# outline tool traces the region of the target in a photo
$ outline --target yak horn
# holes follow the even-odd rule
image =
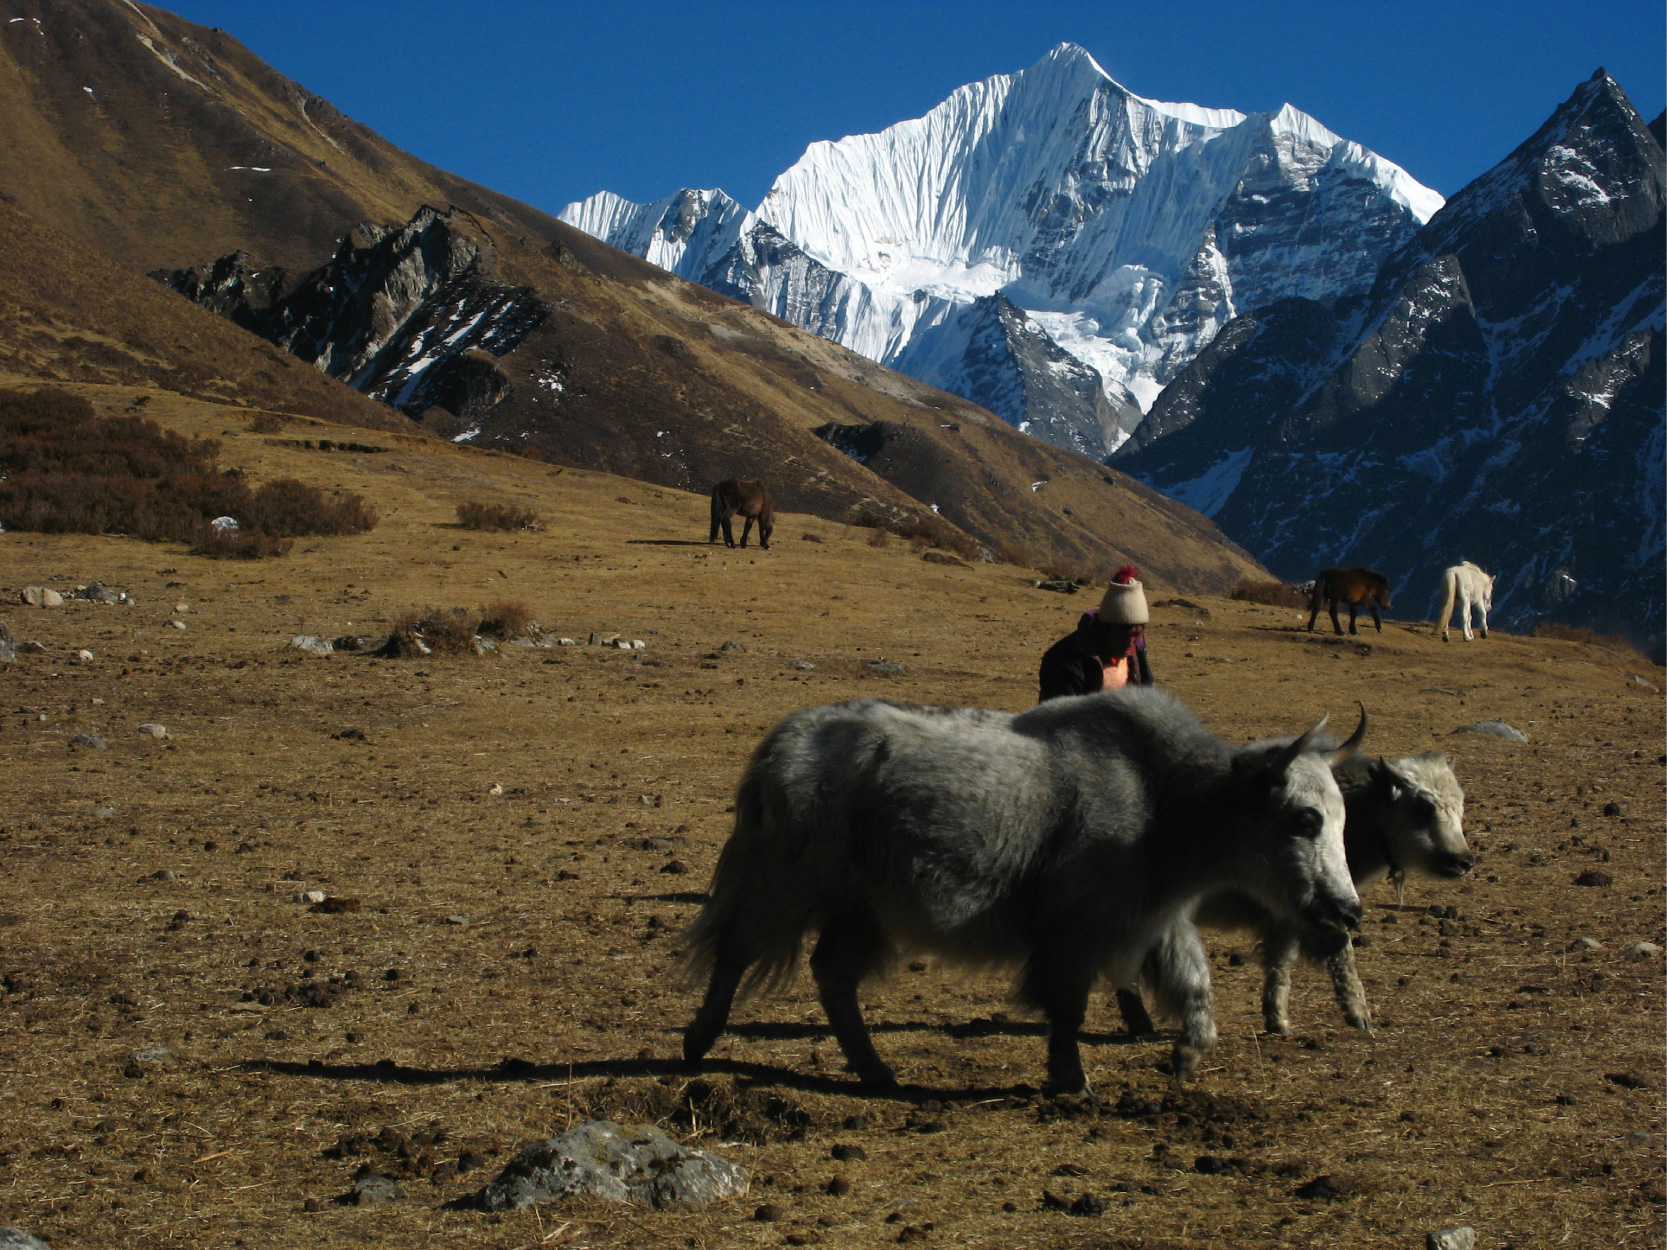
[[[1329,718],[1329,714],[1325,714],[1316,723],[1281,751],[1276,758],[1276,773],[1282,773],[1305,751],[1309,749],[1314,738],[1325,726]]]
[[[1366,734],[1368,723],[1367,713],[1363,702],[1356,700],[1361,712],[1358,726],[1348,739],[1328,754],[1328,764],[1334,768],[1346,760],[1358,750]]]

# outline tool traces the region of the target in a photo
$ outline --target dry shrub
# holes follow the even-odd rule
[[[890,540],[880,535],[889,534],[910,542],[917,551],[928,547],[948,550],[968,560],[976,557],[979,545],[975,540],[935,514],[891,514],[870,503],[862,503],[853,508],[851,524],[876,530],[876,534],[869,539],[869,545],[882,548]]]
[[[511,602],[497,602],[483,607],[477,630],[480,635],[502,641],[508,641],[525,633],[530,617],[530,612],[523,604]]]
[[[282,414],[269,412],[259,412],[252,419],[249,428],[250,433],[263,434],[271,434],[280,432],[288,425],[288,417]]]
[[[386,658],[418,658],[430,655],[454,656],[461,655],[475,656],[479,654],[475,641],[480,622],[462,610],[444,610],[434,606],[407,610],[393,623],[387,643],[379,654]]]
[[[1309,606],[1309,598],[1290,585],[1277,581],[1263,581],[1241,578],[1228,593],[1230,599],[1276,607],[1305,608]]]
[[[1580,643],[1622,653],[1646,663],[1655,664],[1640,646],[1622,636],[1606,634],[1589,627],[1567,625],[1547,620],[1541,620],[1535,624],[1531,632],[1532,637]]]
[[[465,528],[473,530],[494,530],[509,531],[535,528],[539,519],[538,514],[530,510],[502,504],[492,504],[472,500],[458,505],[456,510],[459,523]]]
[[[883,548],[889,545],[891,536],[887,530],[882,528],[874,528],[868,540],[868,546],[876,548]]]
[[[293,545],[293,539],[276,537],[257,530],[235,529],[218,529],[203,524],[189,553],[210,558],[259,559],[287,554]]]
[[[219,472],[215,464],[221,447],[216,441],[183,438],[142,417],[97,417],[90,402],[64,392],[46,389],[30,393],[0,393],[0,520],[9,529],[51,533],[121,533],[152,541],[178,541],[191,544],[195,554],[249,559],[283,554],[291,545],[283,540],[303,535],[359,533],[375,525],[376,513],[356,494],[328,501],[318,489],[289,480],[270,483],[252,494],[238,471]],[[240,520],[238,532],[212,532],[206,522],[226,514]]]
[[[320,489],[292,479],[280,479],[265,484],[254,493],[250,506],[245,509],[245,527],[258,529],[276,537],[325,536],[363,533],[374,527],[378,519],[375,509],[360,496],[350,493],[328,500]]]

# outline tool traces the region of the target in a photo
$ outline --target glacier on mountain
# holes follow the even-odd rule
[[[1143,99],[1117,84],[1080,46],[1061,44],[1028,69],[963,86],[924,116],[875,133],[813,143],[751,212],[719,190],[686,190],[642,206],[605,191],[563,209],[561,220],[691,280],[751,303],[874,359],[972,399],[1057,444],[1103,457],[1123,442],[1164,387],[1239,313],[1295,296],[1326,304],[1367,292],[1383,259],[1415,234],[1444,201],[1394,165],[1288,105],[1271,114],[1251,114]],[[1077,377],[1066,385],[1048,385],[1037,370],[1057,372],[1067,358]]]

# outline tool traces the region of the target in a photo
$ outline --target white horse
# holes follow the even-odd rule
[[[1463,634],[1465,641],[1472,641],[1471,612],[1474,603],[1479,613],[1481,637],[1488,637],[1488,616],[1495,577],[1487,574],[1472,562],[1465,561],[1445,570],[1443,575],[1444,595],[1438,619],[1443,641],[1449,641],[1449,626],[1456,599],[1461,603]]]

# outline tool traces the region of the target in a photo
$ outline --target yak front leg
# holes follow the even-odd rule
[[[1367,603],[1373,618],[1375,627],[1378,633],[1382,633],[1382,628],[1378,605],[1376,601],[1372,600]]]
[[[1333,599],[1328,601],[1329,615],[1335,631],[1337,635],[1342,635],[1344,631],[1339,618],[1338,609],[1338,600]]]
[[[1047,1050],[1047,1093],[1086,1096],[1092,1092],[1081,1062],[1079,1036],[1095,974],[1095,969],[1083,959],[1079,951],[1068,950],[1062,942],[1035,953],[1026,969],[1022,985],[1023,996],[1042,1010],[1049,1023]]]
[[[849,1065],[864,1086],[874,1089],[894,1089],[897,1084],[894,1074],[876,1053],[860,1010],[856,991],[864,978],[880,970],[890,956],[890,946],[870,912],[845,912],[827,921],[809,961],[829,1023]]]
[[[726,547],[733,548],[736,546],[732,529],[732,519],[730,514],[726,513],[721,520],[721,526]]]
[[[1275,929],[1263,934],[1260,945],[1260,952],[1264,970],[1262,1005],[1265,1029],[1270,1033],[1283,1034],[1291,1033],[1288,1011],[1291,971],[1297,951],[1296,935],[1287,929]]]
[[[1347,1024],[1368,1034],[1372,1032],[1368,1006],[1354,957],[1352,944],[1346,943],[1325,961],[1332,977],[1334,990],[1342,1013]]]
[[[725,1027],[739,983],[748,965],[745,959],[720,949],[712,973],[703,1003],[685,1032],[683,1048],[686,1067],[697,1068]]]
[[[1148,958],[1146,965],[1152,976],[1155,989],[1167,1010],[1180,1019],[1181,1029],[1171,1054],[1177,1083],[1193,1079],[1202,1058],[1216,1047],[1217,1033],[1214,1020],[1208,957],[1196,930],[1190,922],[1178,922],[1168,931]]]
[[[1357,620],[1359,607],[1357,603],[1351,600],[1348,604],[1349,616],[1349,626],[1348,633],[1351,635],[1357,635]]]

